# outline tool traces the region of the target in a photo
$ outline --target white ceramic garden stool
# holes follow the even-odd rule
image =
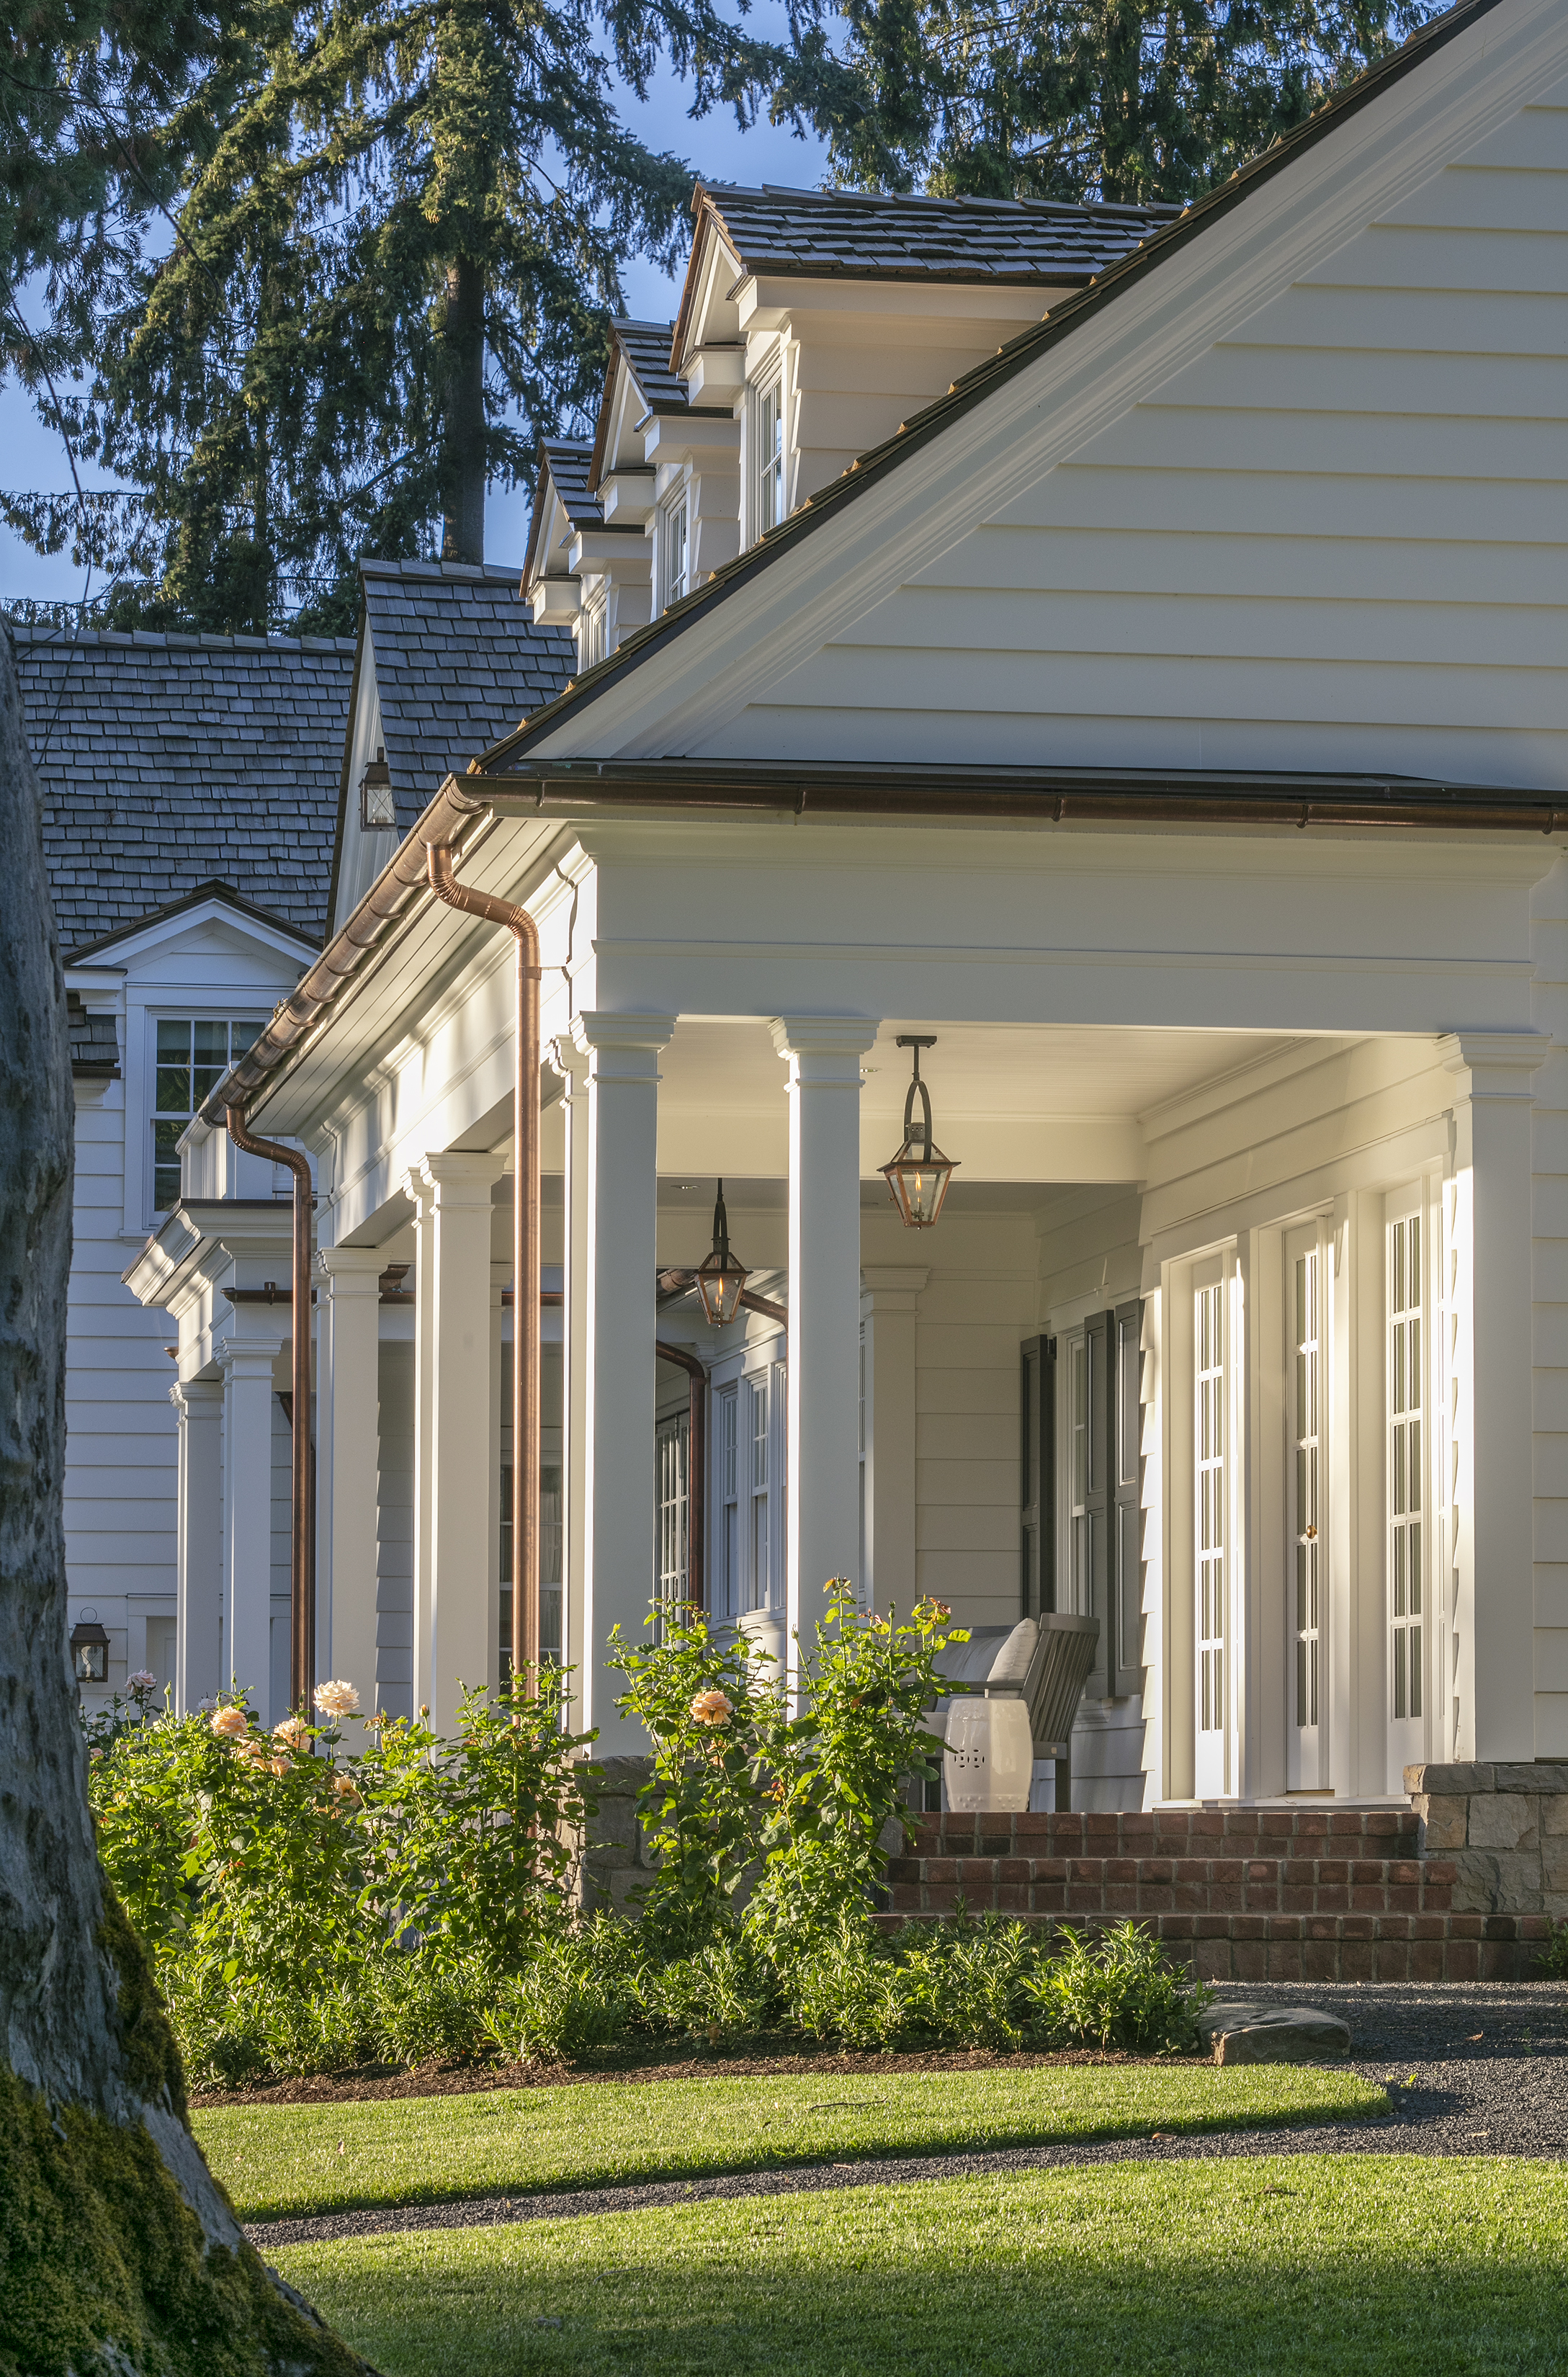
[[[1028,1704],[1021,1696],[956,1696],[950,1704],[945,1733],[944,1776],[948,1808],[954,1812],[1025,1811],[1029,1807],[1034,1764],[1034,1746]]]

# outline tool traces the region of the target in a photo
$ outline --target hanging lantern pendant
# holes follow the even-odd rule
[[[736,1317],[748,1273],[729,1250],[726,1216],[722,1178],[717,1184],[712,1250],[696,1271],[694,1280],[708,1322],[714,1327],[724,1326]]]
[[[895,1045],[913,1051],[913,1077],[906,1097],[904,1122],[904,1142],[891,1162],[880,1169],[906,1228],[928,1228],[939,1219],[952,1173],[958,1167],[935,1145],[928,1092],[919,1074],[919,1051],[936,1045],[935,1035],[900,1034]],[[921,1119],[914,1117],[916,1096],[921,1105]]]

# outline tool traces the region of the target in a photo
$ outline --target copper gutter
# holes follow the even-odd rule
[[[316,1631],[316,1574],[310,1471],[311,1435],[312,1333],[310,1321],[313,1183],[309,1161],[299,1150],[251,1134],[242,1105],[229,1105],[224,1118],[231,1141],[243,1152],[287,1167],[293,1177],[293,1224],[291,1306],[292,1395],[291,1427],[291,1708],[309,1716],[315,1685]],[[263,1679],[243,1679],[258,1689]]]
[[[689,1380],[688,1496],[687,1600],[698,1609],[706,1609],[705,1562],[706,1532],[707,1371],[700,1359],[683,1347],[656,1339],[655,1349],[658,1358],[687,1371]]]
[[[540,1655],[539,1491],[541,1406],[540,962],[537,929],[525,907],[457,883],[450,844],[430,841],[425,851],[429,888],[449,906],[509,928],[516,942],[513,1208],[512,1511],[512,1675],[530,1691],[536,1685]]]

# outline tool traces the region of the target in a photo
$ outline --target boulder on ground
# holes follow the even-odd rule
[[[1198,2017],[1199,2037],[1212,2049],[1215,2064],[1313,2061],[1342,2057],[1350,2051],[1349,2027],[1337,2017],[1311,2008],[1226,2003],[1209,2005]]]

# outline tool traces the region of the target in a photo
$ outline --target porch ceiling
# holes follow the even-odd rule
[[[862,1173],[871,1178],[897,1145],[910,1072],[908,1055],[894,1045],[900,1033],[934,1033],[938,1045],[922,1056],[939,1143],[962,1165],[961,1180],[1047,1184],[1134,1181],[1144,1177],[1143,1116],[1175,1098],[1257,1064],[1297,1044],[1283,1035],[1247,1032],[960,1024],[914,1018],[884,1021],[867,1058],[861,1139]],[[764,1021],[683,1018],[661,1058],[658,1163],[663,1176],[728,1174],[758,1181],[788,1176],[784,1070]]]

